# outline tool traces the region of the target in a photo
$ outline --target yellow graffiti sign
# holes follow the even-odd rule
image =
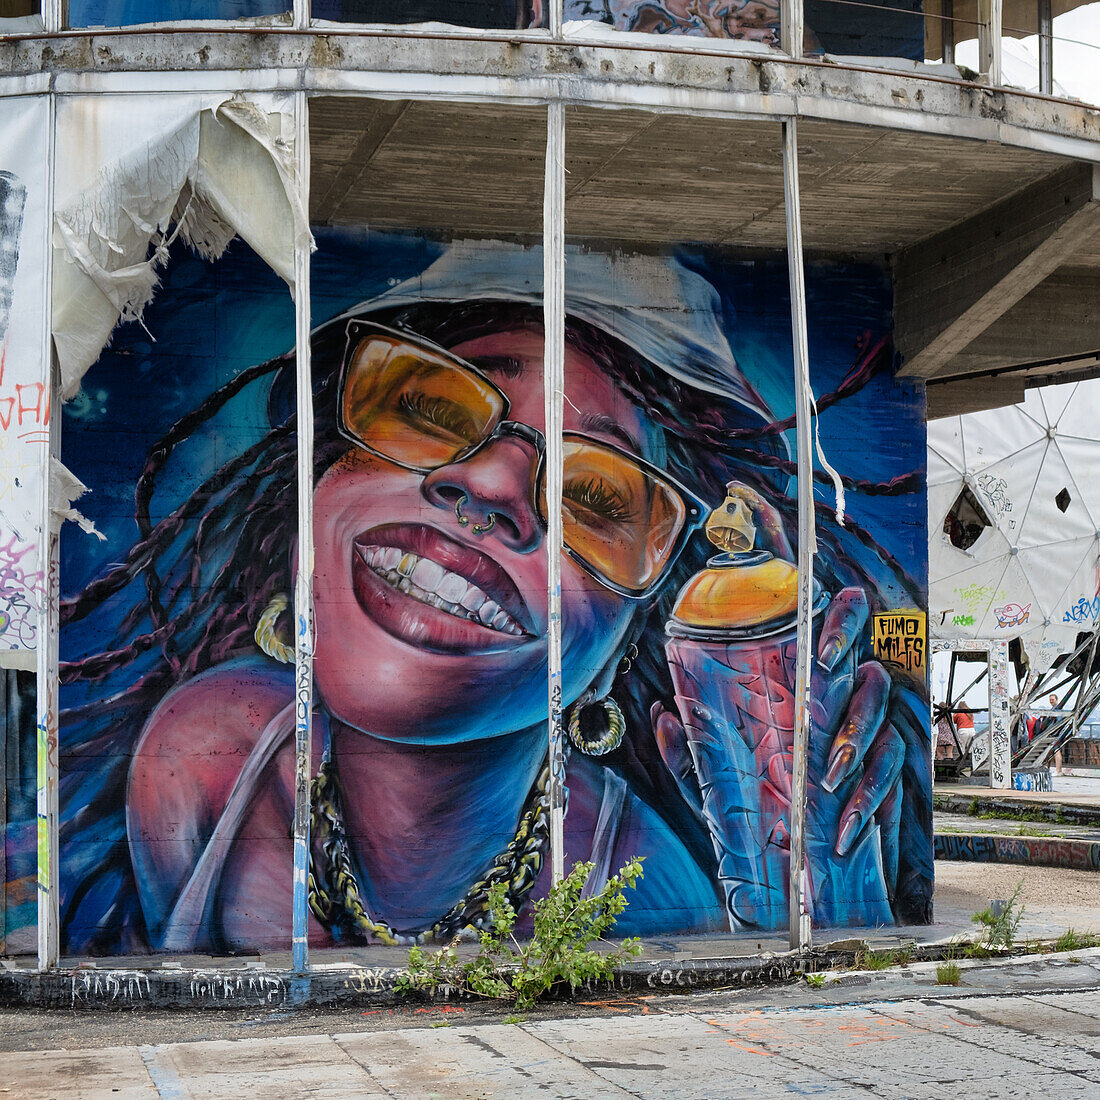
[[[926,666],[927,642],[926,615],[920,611],[903,609],[885,613],[875,614],[873,618],[873,645],[875,659],[887,665],[898,667],[910,672],[923,673]]]

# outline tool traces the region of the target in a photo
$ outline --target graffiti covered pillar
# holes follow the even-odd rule
[[[1003,789],[1012,787],[1012,774],[1008,674],[1008,642],[1004,639],[989,642],[989,735],[990,787]]]
[[[0,666],[18,685],[18,709],[36,707],[33,673],[44,623],[45,559],[41,536],[49,446],[50,418],[48,344],[46,239],[49,203],[47,136],[51,127],[49,98],[41,97],[9,98],[0,126],[0,469]],[[36,854],[44,837],[35,844],[32,815],[37,787],[38,813],[47,807],[44,760],[40,754],[37,781],[29,767],[5,775],[0,800],[5,807],[0,935],[6,953],[31,950],[35,918]],[[31,761],[31,744],[1,745],[9,761]],[[17,737],[29,725],[8,721],[7,737]],[[48,843],[39,864],[50,867]]]
[[[545,343],[543,375],[545,413],[547,500],[548,653],[550,800],[550,853],[553,882],[560,882],[564,875],[565,747],[562,722],[562,611],[561,600],[562,490],[565,323],[565,131],[564,106],[558,101],[547,106],[547,137],[545,159],[543,225],[544,296],[543,303]]]

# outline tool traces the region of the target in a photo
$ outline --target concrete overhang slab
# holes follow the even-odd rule
[[[321,96],[311,100],[312,221],[396,227],[415,225],[454,235],[485,232],[535,236],[540,232],[545,121],[541,106],[381,100],[367,97]],[[566,110],[567,228],[575,236],[658,243],[693,241],[754,253],[785,248],[780,127],[775,119],[729,119],[576,105]],[[810,255],[863,257],[884,263],[889,255],[971,218],[1012,192],[1065,168],[1065,160],[1048,154],[953,138],[810,120],[799,127],[804,240]]]
[[[1100,112],[1083,104],[966,82],[924,66],[917,74],[819,59],[795,60],[746,55],[690,42],[642,44],[564,42],[527,34],[506,38],[462,34],[353,30],[331,33],[263,28],[223,31],[166,27],[95,34],[68,33],[50,37],[12,36],[0,40],[0,93],[8,91],[3,82],[51,70],[58,92],[183,90],[200,86],[231,90],[262,85],[391,97],[542,102],[553,99],[626,108],[710,114],[722,117],[799,115],[806,118],[855,123],[996,142],[1100,162]],[[139,85],[127,78],[141,73]]]

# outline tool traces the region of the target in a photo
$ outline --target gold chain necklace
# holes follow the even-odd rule
[[[494,860],[489,872],[470,887],[463,899],[429,927],[401,934],[385,921],[371,917],[362,900],[345,832],[339,788],[333,762],[323,761],[311,786],[311,827],[328,864],[318,874],[311,845],[308,879],[308,899],[310,910],[325,928],[348,932],[357,937],[389,946],[450,942],[466,928],[481,930],[489,921],[488,891],[496,883],[508,883],[507,898],[517,913],[524,904],[542,868],[549,839],[550,761],[545,762],[525,803],[513,840]]]

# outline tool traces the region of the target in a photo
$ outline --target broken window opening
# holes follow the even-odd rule
[[[1063,487],[1055,498],[1055,503],[1061,513],[1065,514],[1071,501],[1071,496],[1067,488]]]
[[[976,497],[968,486],[964,486],[944,520],[943,529],[952,545],[961,550],[969,550],[977,541],[985,529],[994,526]]]

